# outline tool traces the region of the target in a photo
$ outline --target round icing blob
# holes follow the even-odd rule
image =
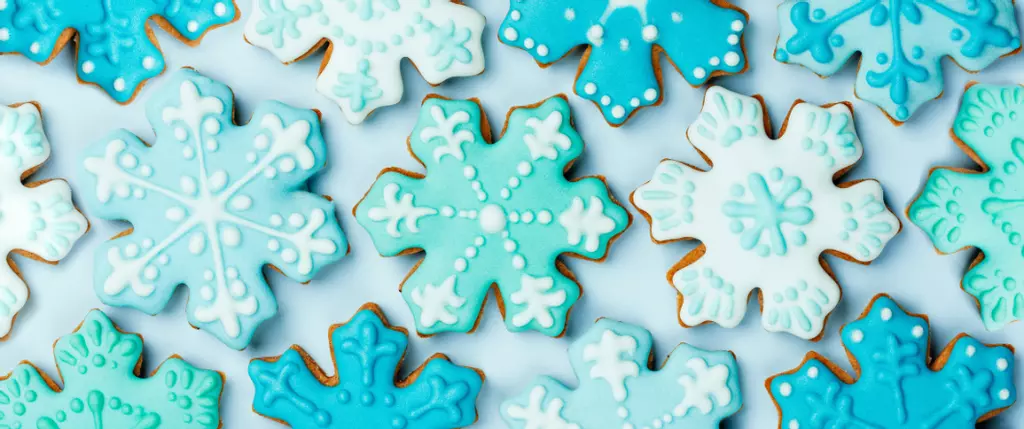
[[[503,403],[500,409],[503,418],[511,429],[581,429],[666,428],[717,428],[722,420],[738,412],[742,406],[738,369],[734,355],[727,351],[710,352],[681,343],[670,355],[659,371],[650,370],[653,339],[649,331],[640,327],[602,318],[585,334],[573,343],[569,351],[570,361],[580,385],[573,391],[548,376],[539,378],[521,394]]]
[[[723,0],[598,0],[582,2],[571,0],[552,0],[538,1],[512,0],[509,12],[497,34],[503,43],[525,50],[540,64],[549,65],[564,57],[580,45],[587,45],[587,52],[575,85],[575,92],[598,105],[607,121],[613,126],[621,126],[640,108],[658,104],[661,99],[661,78],[660,53],[667,55],[690,85],[700,86],[713,76],[740,73],[746,69],[742,37],[748,19],[745,12]]]
[[[977,247],[982,253],[963,278],[962,288],[976,298],[984,324],[988,329],[995,330],[1024,317],[1024,245],[1021,234],[1024,230],[1024,213],[1018,209],[1024,204],[1024,86],[1007,86],[975,85],[968,88],[953,126],[953,133],[958,141],[982,167],[983,171],[967,171],[961,168],[941,168],[933,170],[920,195],[907,209],[908,218],[923,229],[939,252],[952,253],[968,247]]]
[[[98,85],[120,104],[130,102],[145,81],[162,73],[165,67],[164,56],[156,45],[155,34],[148,28],[151,18],[160,26],[188,45],[197,45],[206,32],[216,27],[233,22],[237,16],[234,0],[98,0],[76,1],[32,0],[0,0],[0,53],[19,53],[42,65],[54,58],[69,41],[76,40],[77,75],[80,81]]]
[[[355,210],[356,220],[368,231],[381,255],[396,256],[410,249],[425,249],[425,258],[403,284],[402,293],[413,312],[418,332],[428,334],[450,331],[468,332],[473,329],[492,284],[500,290],[506,325],[511,331],[536,330],[552,336],[563,333],[567,313],[580,295],[580,288],[556,259],[564,252],[596,260],[603,258],[612,242],[631,222],[627,211],[614,201],[602,179],[590,177],[569,182],[563,172],[583,151],[583,142],[572,126],[567,100],[556,97],[528,108],[515,108],[510,114],[505,134],[494,144],[487,143],[480,106],[471,101],[456,101],[430,97],[423,104],[419,120],[409,140],[411,152],[426,166],[426,177],[390,169],[384,171]]]
[[[23,179],[42,165],[49,157],[51,148],[43,129],[40,111],[35,104],[27,103],[14,106],[0,106],[0,254],[10,262],[9,256],[12,251],[28,252],[36,259],[55,262],[65,257],[77,241],[88,230],[88,223],[73,205],[70,187],[63,180],[51,180],[23,185]],[[22,309],[29,294],[28,288],[11,264],[3,262],[0,266],[0,337],[7,337],[17,313]]]
[[[0,427],[15,428],[112,428],[145,428],[216,429],[220,427],[219,403],[224,381],[221,373],[197,368],[177,357],[173,357],[162,363],[150,378],[141,378],[143,343],[140,336],[121,332],[101,311],[93,310],[75,332],[57,340],[54,350],[63,387],[29,363],[20,364],[0,382],[5,400],[0,403]]]
[[[802,102],[793,107],[787,119],[786,133],[775,140],[766,134],[764,108],[758,99],[739,95],[719,87],[711,87],[706,94],[702,112],[687,131],[688,140],[714,164],[710,171],[702,171],[677,161],[665,160],[657,168],[652,179],[634,192],[631,200],[651,223],[651,237],[658,242],[695,238],[704,244],[670,272],[670,280],[683,297],[678,317],[686,327],[711,322],[735,328],[744,317],[749,296],[756,287],[762,293],[763,325],[769,331],[787,332],[807,340],[821,334],[825,320],[840,299],[840,288],[819,261],[824,251],[835,251],[866,264],[878,257],[885,245],[901,229],[898,219],[886,208],[880,184],[870,180],[836,186],[833,179],[860,160],[863,148],[855,130],[852,112],[844,103],[823,108]]]
[[[483,382],[483,372],[453,364],[442,354],[435,354],[404,380],[397,379],[398,368],[405,353],[408,341],[405,331],[390,326],[380,309],[375,304],[366,304],[346,323],[333,326],[329,334],[335,368],[334,376],[329,378],[300,347],[294,346],[279,357],[255,359],[249,364],[249,375],[255,386],[253,410],[259,414],[296,428],[332,428],[437,429],[467,427],[477,420],[475,403]]]
[[[802,65],[822,76],[830,76],[838,72],[856,52],[862,54],[855,89],[857,96],[878,106],[896,123],[903,123],[923,104],[940,96],[944,88],[940,61],[947,56],[970,72],[980,71],[1001,57],[1019,50],[1021,46],[1013,0],[903,0],[886,2],[858,0],[787,0],[778,8],[781,32],[775,54],[777,61]]]
[[[281,1],[254,0],[253,10],[245,30],[245,39],[254,45],[268,50],[285,63],[298,61],[320,47],[323,40],[328,40],[330,47],[316,84],[318,91],[338,103],[349,122],[359,124],[376,108],[397,104],[402,99],[403,82],[400,70],[400,61],[408,57],[428,82],[437,85],[452,77],[474,76],[483,72],[485,64],[481,40],[485,19],[481,14],[457,1],[443,0],[309,0]]]
[[[187,69],[176,72],[148,102],[147,115],[158,136],[152,147],[125,130],[115,132],[86,151],[82,184],[91,191],[86,199],[94,215],[106,219],[125,219],[133,224],[133,232],[106,242],[97,253],[94,282],[97,293],[106,304],[132,307],[153,315],[164,308],[178,284],[189,286],[188,316],[191,324],[209,332],[232,348],[245,348],[258,324],[276,314],[276,302],[261,271],[268,263],[296,281],[308,282],[320,268],[343,257],[348,247],[336,218],[334,206],[328,199],[302,190],[309,178],[326,165],[326,149],[316,113],[275,102],[260,104],[247,125],[238,127],[232,120],[233,98],[229,88]]]
[[[853,428],[974,428],[978,420],[992,417],[1015,402],[1013,351],[1007,346],[987,345],[962,334],[946,346],[936,359],[929,359],[928,319],[905,312],[888,296],[880,295],[874,298],[860,318],[841,329],[842,340],[859,373],[856,379],[839,370],[838,365],[811,351],[798,368],[768,379],[767,386],[781,414],[780,428],[819,428],[822,424]]]

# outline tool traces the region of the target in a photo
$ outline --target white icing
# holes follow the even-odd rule
[[[521,278],[521,288],[510,296],[512,304],[527,305],[522,311],[514,315],[511,320],[512,324],[517,327],[522,327],[533,321],[545,328],[551,328],[554,323],[551,308],[563,305],[567,297],[564,289],[549,293],[554,284],[554,280],[550,277],[535,278],[524,273]]]
[[[555,111],[550,113],[548,117],[543,120],[535,118],[529,118],[526,122],[527,127],[533,131],[533,134],[527,134],[523,136],[523,140],[527,146],[534,161],[543,158],[554,160],[558,157],[557,149],[568,150],[571,146],[571,141],[568,136],[560,131],[563,122],[563,118],[561,112]]]
[[[704,359],[698,358],[693,358],[687,361],[686,366],[693,371],[693,375],[684,375],[678,380],[684,389],[684,397],[680,404],[686,411],[694,407],[702,414],[707,415],[715,406],[722,407],[728,406],[732,400],[732,393],[727,384],[729,377],[729,368],[725,365],[716,365],[709,367]]]
[[[561,413],[564,403],[561,398],[554,398],[544,407],[544,398],[547,393],[545,387],[538,385],[533,388],[529,396],[529,402],[525,408],[515,403],[506,408],[507,415],[514,419],[523,421],[523,429],[582,429],[577,424],[569,423],[562,417]]]
[[[589,207],[585,208],[583,199],[579,197],[574,198],[570,207],[559,215],[559,223],[567,230],[567,243],[573,246],[579,245],[583,240],[585,249],[589,252],[595,252],[601,244],[601,236],[614,230],[616,226],[612,219],[603,214],[604,207],[603,203],[599,198],[591,196]]]
[[[464,161],[464,154],[461,144],[474,142],[473,132],[466,130],[455,131],[457,127],[468,124],[470,117],[468,113],[460,110],[455,112],[450,116],[445,116],[441,107],[436,105],[430,108],[429,112],[435,122],[435,126],[424,127],[419,136],[422,141],[430,143],[437,139],[441,140],[440,146],[433,151],[434,160],[440,161],[443,156],[448,155],[452,156],[460,161]]]
[[[457,322],[457,316],[449,311],[449,307],[458,308],[465,304],[466,300],[455,293],[456,276],[453,275],[444,280],[440,285],[435,286],[429,283],[422,287],[412,292],[412,300],[420,309],[420,322],[422,326],[431,327],[439,323],[451,325]]]
[[[607,329],[602,335],[599,342],[586,345],[583,350],[583,358],[585,362],[594,363],[589,373],[590,378],[605,380],[610,386],[614,399],[621,402],[625,400],[627,392],[625,382],[628,377],[638,377],[640,367],[634,361],[622,359],[622,354],[632,355],[636,352],[637,344],[635,339],[630,336],[621,336]]]
[[[409,193],[402,194],[399,185],[391,183],[384,187],[383,197],[385,206],[381,207],[373,207],[366,214],[372,220],[378,222],[387,222],[386,231],[393,237],[400,237],[399,223],[410,233],[415,234],[419,232],[417,223],[422,217],[434,215],[438,213],[436,209],[415,206],[413,194]]]

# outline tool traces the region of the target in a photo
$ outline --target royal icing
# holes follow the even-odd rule
[[[889,297],[881,295],[874,299],[860,319],[845,326],[841,331],[842,341],[857,370],[856,379],[839,370],[836,365],[812,351],[798,368],[767,380],[769,390],[781,413],[780,429],[817,428],[877,428],[881,429],[916,428],[927,429],[950,428],[974,428],[978,419],[986,419],[1015,402],[1014,367],[1013,351],[1007,346],[990,346],[964,335],[959,336],[934,360],[929,359],[928,322],[926,318],[906,313]]]
[[[726,351],[710,352],[681,343],[670,355],[662,368],[656,372],[649,368],[653,339],[649,331],[641,327],[602,318],[585,334],[573,343],[569,351],[571,364],[579,380],[579,388],[571,390],[550,377],[541,377],[520,395],[501,404],[502,417],[511,429],[658,429],[688,428],[717,429],[722,420],[738,412],[742,405],[737,364],[732,353]]]
[[[255,385],[254,410],[259,414],[297,428],[445,429],[469,426],[477,419],[475,403],[483,382],[482,374],[471,368],[458,366],[452,363],[442,354],[435,354],[404,380],[397,379],[398,368],[405,353],[408,340],[404,330],[391,327],[377,306],[368,303],[362,307],[349,322],[331,327],[330,340],[336,373],[329,378],[300,347],[294,346],[279,357],[255,359],[249,365],[249,375]]]
[[[101,311],[93,310],[75,332],[58,340],[54,348],[59,373],[64,384],[64,389],[30,363],[21,363],[0,382],[0,427],[15,429],[95,428],[100,429],[153,429],[169,427],[184,429],[216,429],[220,427],[219,404],[224,379],[218,372],[197,368],[177,357],[173,357],[162,363],[150,378],[140,378],[143,343],[139,335],[122,333]]]
[[[953,134],[983,169],[979,172],[955,168],[939,168],[932,172],[920,195],[908,208],[908,218],[923,229],[939,252],[952,253],[967,247],[975,247],[982,251],[977,262],[963,278],[962,288],[977,299],[986,328],[995,330],[1024,317],[1024,296],[1017,282],[1024,282],[1024,268],[1021,264],[1024,248],[1020,231],[1024,228],[1024,215],[1018,209],[1024,201],[1024,86],[1006,86],[975,85],[967,90],[953,126]]]
[[[781,62],[803,65],[819,75],[830,76],[838,72],[853,55],[859,52],[862,58],[855,86],[857,96],[878,106],[892,119],[898,123],[906,121],[923,104],[940,96],[944,88],[940,61],[948,55],[960,66],[971,72],[980,71],[1001,57],[1019,50],[1021,46],[1013,0],[787,0],[778,8],[781,31],[775,56]]]
[[[764,108],[758,99],[739,95],[717,86],[707,91],[702,111],[686,133],[689,140],[714,166],[706,172],[677,161],[665,160],[657,167],[652,180],[633,192],[632,201],[651,223],[651,237],[658,242],[693,238],[704,244],[669,274],[672,283],[683,297],[679,313],[680,322],[689,327],[710,321],[728,327],[736,327],[745,315],[749,296],[756,287],[762,292],[763,325],[768,331],[789,333],[808,340],[820,335],[824,321],[840,299],[840,288],[819,261],[823,252],[835,251],[864,263],[874,260],[900,228],[899,220],[884,205],[881,185],[870,180],[836,186],[834,178],[858,162],[864,150],[855,130],[852,112],[844,103],[824,108],[799,102],[788,115],[785,134],[774,140],[766,133]]]
[[[483,72],[485,66],[481,39],[485,21],[481,14],[457,1],[444,0],[254,0],[253,12],[247,24],[245,36],[250,43],[270,51],[284,62],[298,61],[321,46],[324,40],[331,43],[316,84],[318,91],[338,103],[349,122],[359,124],[376,108],[397,104],[403,96],[403,83],[400,68],[400,61],[408,57],[428,82],[437,85],[452,77],[474,76]]]
[[[499,38],[503,43],[528,51],[540,65],[551,65],[582,44],[588,47],[575,84],[575,92],[598,105],[607,121],[614,126],[624,124],[637,109],[659,103],[662,98],[660,52],[667,55],[690,85],[699,86],[716,75],[740,73],[747,68],[741,39],[748,19],[743,11],[720,0],[596,0],[585,2],[570,0],[553,0],[539,1],[513,0],[508,14],[498,31]]]
[[[0,105],[0,254],[9,261],[11,252],[18,251],[27,252],[45,261],[55,262],[65,257],[77,241],[88,230],[88,223],[73,205],[70,187],[63,180],[51,180],[24,185],[23,180],[43,164],[50,155],[50,145],[43,130],[41,115],[37,105],[27,103],[9,107]],[[27,286],[10,263],[0,263],[0,338],[9,334],[17,314],[23,307],[29,295]]]
[[[402,292],[413,313],[417,330],[425,335],[449,331],[468,332],[473,329],[491,285],[498,287],[506,325],[512,331],[534,330],[553,336],[563,332],[568,311],[580,296],[580,288],[557,259],[564,252],[595,260],[603,259],[612,240],[628,226],[630,219],[626,210],[615,202],[602,179],[593,176],[569,182],[563,173],[582,152],[584,143],[572,126],[567,100],[555,97],[530,108],[516,108],[511,112],[503,138],[490,145],[480,107],[474,102],[429,98],[424,102],[418,122],[409,140],[411,152],[427,169],[426,177],[393,169],[384,171],[355,210],[356,220],[369,232],[379,253],[386,256],[398,255],[410,249],[425,249],[426,257],[402,284]]]
[[[148,25],[152,17],[162,27],[187,44],[194,45],[211,29],[232,22],[236,17],[236,10],[233,0],[80,0],[76,1],[32,0],[0,0],[0,52],[21,54],[38,63],[46,63],[55,57],[69,40],[75,39],[77,45],[76,54],[78,80],[97,85],[119,103],[128,103],[145,81],[160,74],[165,69],[165,60]]]
[[[316,113],[271,101],[258,106],[247,126],[233,124],[233,97],[228,87],[185,68],[167,79],[167,84],[149,100],[147,115],[156,132],[157,140],[151,147],[126,130],[117,131],[86,151],[82,186],[90,191],[86,199],[95,217],[132,222],[132,232],[106,242],[97,252],[94,281],[97,293],[106,304],[131,307],[154,315],[164,308],[178,284],[189,286],[188,315],[191,324],[209,332],[232,348],[245,348],[258,324],[276,314],[276,302],[261,271],[266,264],[301,282],[309,281],[320,268],[339,259],[347,253],[347,244],[336,218],[334,206],[328,199],[305,191],[306,181],[326,164],[326,149]]]

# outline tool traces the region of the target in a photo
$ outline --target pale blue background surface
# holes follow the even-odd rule
[[[1000,332],[985,332],[971,297],[959,289],[959,281],[975,252],[939,257],[918,227],[909,224],[902,213],[921,185],[930,167],[937,165],[974,166],[948,137],[965,83],[972,79],[994,84],[1024,83],[1024,55],[1001,61],[982,73],[973,76],[946,62],[946,97],[922,107],[907,125],[896,129],[876,107],[853,98],[854,66],[825,81],[799,67],[782,65],[771,58],[777,32],[774,0],[736,0],[752,17],[745,39],[751,69],[747,74],[716,80],[733,90],[764,95],[777,130],[795,98],[821,104],[852,99],[866,156],[847,179],[874,177],[883,183],[888,204],[898,212],[905,228],[873,265],[867,267],[829,258],[845,292],[821,342],[812,344],[787,335],[763,332],[757,306],[752,304],[742,325],[730,331],[713,325],[684,330],[676,323],[676,293],[665,280],[665,272],[694,245],[653,245],[648,236],[648,225],[631,206],[635,222],[615,244],[604,264],[572,260],[567,263],[584,286],[584,298],[574,307],[567,336],[557,340],[534,334],[513,335],[506,332],[491,298],[476,334],[413,338],[403,375],[436,351],[447,353],[455,362],[484,369],[488,376],[478,405],[480,419],[476,427],[503,428],[496,408],[503,399],[520,392],[534,376],[548,373],[575,387],[565,350],[570,342],[584,332],[597,317],[608,317],[645,326],[655,334],[658,365],[676,344],[684,341],[704,348],[733,350],[739,359],[746,406],[724,428],[774,428],[779,424],[776,409],[762,385],[766,377],[798,366],[807,350],[817,350],[849,370],[837,333],[840,326],[856,317],[875,293],[888,292],[910,311],[931,315],[933,352],[962,331],[987,342],[1024,344],[1024,324],[1015,324]],[[367,300],[379,303],[394,324],[410,327],[412,319],[396,287],[419,257],[381,258],[350,212],[382,168],[392,166],[422,171],[405,149],[422,98],[432,90],[452,98],[480,97],[495,132],[501,129],[508,107],[533,103],[560,92],[570,93],[579,58],[578,54],[542,71],[525,52],[498,44],[495,32],[509,5],[505,0],[475,0],[468,2],[487,16],[486,43],[487,71],[480,77],[455,80],[433,90],[406,64],[407,91],[403,104],[380,110],[360,127],[349,126],[336,106],[313,90],[320,55],[286,68],[266,52],[243,43],[242,30],[252,2],[241,0],[242,21],[209,33],[199,49],[190,49],[157,30],[170,70],[189,65],[235,89],[239,117],[247,119],[258,102],[269,99],[322,110],[331,161],[313,190],[334,197],[353,252],[305,287],[272,272],[269,279],[280,303],[280,314],[258,330],[254,345],[243,352],[232,351],[210,336],[187,326],[181,290],[165,311],[155,318],[128,309],[105,309],[123,329],[146,336],[146,373],[174,352],[198,366],[222,370],[228,377],[222,405],[225,428],[273,428],[279,426],[250,412],[253,388],[245,372],[250,358],[278,354],[294,343],[301,345],[323,366],[330,368],[327,327],[347,319]],[[119,106],[97,88],[76,84],[70,50],[43,69],[19,57],[0,57],[0,102],[7,104],[31,100],[40,102],[54,153],[51,161],[34,178],[65,177],[80,195],[79,160],[86,146],[120,126],[153,141],[142,107],[162,78],[149,82],[132,106]],[[572,175],[604,174],[619,201],[649,178],[659,160],[668,157],[702,166],[699,156],[685,141],[682,133],[700,109],[704,90],[690,88],[664,60],[665,104],[642,111],[621,129],[611,129],[591,103],[570,95],[574,116],[587,148]],[[56,338],[73,330],[91,308],[103,308],[90,285],[94,250],[125,226],[92,218],[92,230],[57,268],[16,257],[33,293],[8,342],[0,344],[0,370],[5,372],[21,360],[31,360],[55,377],[51,346]],[[1024,426],[1024,407],[1020,404],[982,427],[1017,428]],[[1024,369],[1018,356],[1017,387],[1024,386]]]

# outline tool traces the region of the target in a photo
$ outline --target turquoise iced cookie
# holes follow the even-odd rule
[[[973,85],[966,90],[959,113],[954,122],[953,133],[959,144],[981,167],[983,171],[973,171],[957,168],[937,168],[932,171],[920,195],[907,209],[908,218],[923,229],[939,252],[952,253],[968,247],[976,247],[982,251],[962,280],[961,287],[977,299],[984,325],[992,331],[1024,317],[1024,267],[1024,241],[1021,234],[1024,229],[1024,213],[1020,209],[1024,202],[1024,86]]]
[[[838,366],[814,352],[808,353],[803,363],[796,369],[770,378],[766,384],[781,414],[780,428],[866,428],[889,429],[916,428],[974,428],[977,422],[994,416],[1015,402],[1014,357],[1011,346],[987,345],[963,334],[958,335],[934,360],[929,358],[929,339],[927,317],[907,313],[888,296],[880,295],[874,298],[860,318],[841,329],[842,341],[857,371],[856,377],[846,374]]]
[[[745,12],[723,0],[546,0],[540,1],[512,0],[510,10],[498,32],[499,38],[503,43],[525,50],[543,67],[552,64],[583,44],[587,48],[574,88],[575,93],[595,103],[612,126],[621,126],[640,108],[659,104],[662,98],[660,56],[664,53],[691,86],[699,86],[718,75],[742,73],[746,68],[742,38],[748,20]]]
[[[404,357],[408,341],[405,329],[390,326],[380,309],[374,304],[365,304],[350,321],[331,327],[329,335],[336,372],[330,378],[301,347],[294,346],[279,357],[255,359],[249,365],[249,375],[255,385],[254,412],[296,428],[448,429],[468,426],[477,420],[475,402],[483,383],[483,373],[472,368],[457,366],[441,353],[433,355],[406,379],[397,379],[398,369]]]
[[[742,406],[738,370],[734,355],[727,351],[710,352],[684,344],[678,345],[658,371],[651,371],[653,339],[649,331],[640,327],[602,318],[585,334],[573,343],[569,351],[571,364],[579,380],[579,387],[573,391],[550,377],[541,377],[520,395],[503,403],[500,412],[510,429],[661,429],[718,428],[722,420],[738,412]]]
[[[233,21],[237,16],[234,0],[0,0],[0,53],[19,53],[38,63],[45,64],[54,58],[68,42],[75,41],[78,80],[100,86],[118,103],[129,103],[145,81],[160,74],[165,68],[164,58],[148,25],[151,20],[186,44],[197,45],[207,31]]]
[[[143,340],[138,335],[123,333],[100,311],[94,309],[74,332],[57,341],[54,350],[59,372],[65,388],[60,389],[57,381],[51,379],[30,363],[21,363],[0,382],[0,428],[23,429],[95,428],[100,429],[149,429],[166,428],[189,429],[215,429],[220,426],[219,403],[224,380],[219,372],[196,368],[176,356],[164,361],[149,378],[141,378]]]
[[[357,221],[369,232],[377,249],[384,256],[396,256],[419,248],[427,254],[403,283],[401,291],[413,313],[417,331],[428,335],[443,332],[469,332],[474,328],[489,290],[497,284],[507,327],[512,331],[536,330],[553,337],[564,332],[567,313],[582,291],[558,257],[565,253],[593,260],[603,260],[611,243],[631,222],[627,211],[614,200],[601,177],[588,177],[571,181],[563,175],[583,150],[583,141],[573,128],[567,100],[557,96],[531,107],[514,108],[509,115],[504,134],[495,144],[488,143],[491,136],[479,105],[472,101],[457,101],[431,97],[425,100],[409,142],[411,152],[426,168],[426,176],[393,168],[384,170],[354,211]]]
[[[327,157],[318,117],[315,111],[294,108],[277,102],[260,103],[247,126],[233,124],[233,96],[228,87],[186,68],[168,77],[165,84],[147,103],[147,116],[156,131],[156,144],[148,145],[127,130],[119,130],[86,150],[81,183],[92,215],[105,219],[130,221],[132,233],[119,235],[98,249],[93,284],[101,300],[109,305],[126,306],[154,315],[163,309],[179,284],[190,288],[187,312],[191,324],[210,333],[232,348],[246,348],[258,324],[275,315],[278,307],[261,271],[267,264],[299,282],[309,282],[319,269],[345,256],[348,247],[337,220],[333,204],[328,199],[307,191],[307,181],[325,166]]]
[[[1021,46],[1013,0],[786,0],[778,9],[781,32],[775,54],[777,61],[802,65],[823,77],[837,73],[856,52],[862,55],[855,87],[856,96],[880,107],[896,123],[905,122],[923,104],[941,96],[944,86],[940,61],[948,56],[965,69],[972,72],[980,71],[1001,57],[1017,52]]]

